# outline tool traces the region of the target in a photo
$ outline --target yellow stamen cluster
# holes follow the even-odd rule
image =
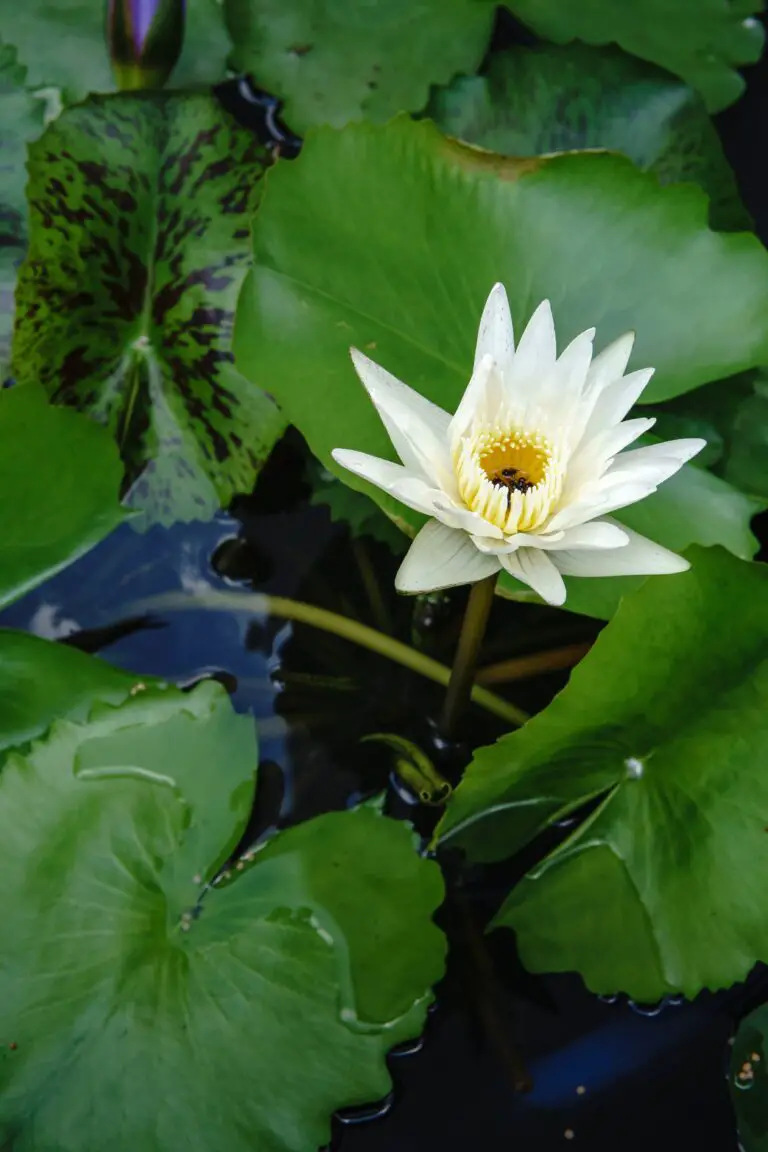
[[[454,452],[454,464],[460,496],[467,507],[503,531],[505,535],[534,531],[543,525],[550,515],[562,489],[563,471],[551,442],[541,434],[497,425],[473,430],[459,441]]]

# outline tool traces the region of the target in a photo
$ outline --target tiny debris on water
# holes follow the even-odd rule
[[[579,1095],[584,1095],[586,1091],[586,1087],[583,1085],[579,1085],[576,1089],[576,1093]]]
[[[575,1136],[575,1131],[571,1128],[567,1128],[564,1132],[564,1138],[567,1140],[572,1140]]]

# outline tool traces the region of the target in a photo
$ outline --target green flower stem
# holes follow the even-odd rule
[[[483,684],[501,683],[525,679],[547,672],[571,668],[585,656],[592,646],[591,641],[569,645],[509,659],[480,668],[477,672],[476,681]]]
[[[174,593],[151,598],[141,602],[142,609],[173,610],[201,607],[221,611],[250,611],[260,615],[271,615],[293,620],[330,632],[388,658],[433,681],[449,688],[455,673],[456,661],[453,670],[407,645],[366,625],[323,608],[292,599],[257,593],[252,594],[212,591],[208,593],[191,595]],[[528,718],[527,714],[514,705],[488,690],[476,685],[470,689],[474,665],[473,661],[466,684],[466,698],[512,725],[521,726]],[[474,585],[472,596],[480,585]]]
[[[477,685],[473,688],[478,654],[482,643],[494,598],[497,573],[472,585],[449,681],[442,712],[440,726],[442,734],[446,739],[453,739],[468,702],[477,690]]]

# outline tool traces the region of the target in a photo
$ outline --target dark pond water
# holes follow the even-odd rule
[[[195,610],[137,619],[136,603],[163,592],[243,587],[304,599],[375,623],[382,610],[406,639],[411,626],[405,605],[387,592],[383,606],[372,604],[365,590],[365,571],[377,572],[383,589],[390,589],[397,560],[377,542],[352,543],[322,507],[309,506],[297,461],[300,444],[289,441],[277,454],[255,492],[209,524],[182,525],[141,535],[125,526],[75,565],[0,615],[0,622],[105,654],[116,665],[186,684],[202,676],[217,675],[231,692],[236,708],[253,712],[259,728],[261,764],[257,803],[249,835],[355,801],[388,785],[387,758],[357,752],[357,738],[365,732],[394,728],[425,739],[425,718],[436,709],[440,694],[433,687],[342,641],[287,623]],[[768,997],[768,977],[763,969],[729,993],[651,1006],[594,998],[574,975],[534,979],[518,966],[511,935],[498,934],[478,960],[477,931],[503,894],[503,878],[490,871],[474,877],[466,901],[444,917],[455,952],[422,1043],[391,1057],[395,1098],[337,1119],[335,1145],[345,1152],[401,1152],[482,1147],[485,1152],[518,1148],[547,1152],[573,1146],[596,1152],[677,1152],[681,1147],[736,1152],[738,1145],[726,1082],[729,1040],[741,1015]],[[768,129],[768,70],[764,64],[750,70],[747,97],[717,120],[723,140],[762,238],[768,241],[767,180],[753,146]],[[503,655],[525,646],[533,629],[540,647],[588,639],[596,633],[593,623],[542,608],[495,606],[494,641]],[[451,652],[461,607],[459,595],[435,602],[417,622],[425,649],[444,659]],[[235,84],[224,95],[261,133],[281,134],[271,108]],[[560,673],[511,687],[510,697],[527,709],[542,707],[565,680]],[[473,716],[472,742],[489,741],[499,733],[492,720]],[[389,808],[395,813],[414,811],[390,788]],[[526,1094],[514,1090],[521,1079],[533,1085]],[[298,146],[288,137],[280,145],[288,154]],[[514,613],[514,633],[506,631],[510,612]]]

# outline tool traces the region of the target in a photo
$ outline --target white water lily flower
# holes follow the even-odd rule
[[[353,348],[351,354],[356,371],[376,407],[402,463],[398,464],[360,452],[339,448],[332,453],[336,462],[386,491],[407,506],[432,517],[415,538],[396,576],[396,588],[403,593],[420,593],[477,581],[504,569],[552,604],[563,604],[566,594],[563,575],[606,576],[681,572],[690,567],[685,559],[605,516],[646,497],[705,446],[703,439],[684,439],[623,451],[656,422],[651,417],[623,420],[654,373],[650,368],[624,375],[635,334],[623,335],[593,359],[594,328],[581,333],[558,357],[552,313],[547,300],[536,309],[515,351],[511,314],[504,286],[497,283],[488,298],[479,327],[473,374],[453,418]]]

